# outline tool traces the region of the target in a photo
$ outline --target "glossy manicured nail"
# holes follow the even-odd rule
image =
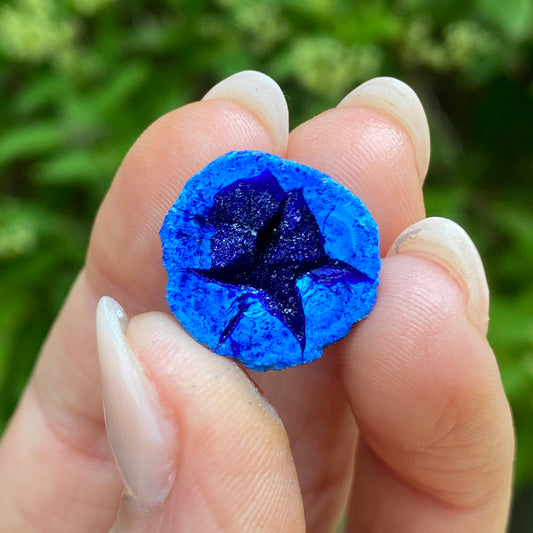
[[[403,253],[419,256],[433,261],[444,267],[459,284],[465,296],[469,318],[484,334],[487,334],[489,314],[489,291],[483,265],[479,254],[474,244],[466,232],[457,224],[451,220],[439,217],[431,217],[411,225],[401,233],[389,251],[388,255]]]
[[[365,82],[352,91],[340,102],[339,106],[368,107],[375,108],[399,123],[406,130],[410,137],[414,147],[419,175],[422,181],[424,180],[428,169],[430,156],[430,138],[428,122],[422,105],[416,93],[406,84],[394,78],[388,77],[378,77]]]
[[[139,507],[149,510],[155,508],[164,501],[173,483],[175,470],[176,448],[176,436],[175,429],[160,404],[154,387],[145,375],[142,366],[127,342],[125,333],[129,320],[121,306],[110,297],[102,297],[97,308],[96,324],[98,352],[101,376],[101,383],[107,433],[115,459],[127,489]]]
[[[242,71],[224,79],[207,92],[202,100],[217,99],[223,99],[232,101],[246,108],[256,115],[265,126],[271,135],[275,146],[275,152],[281,155],[285,154],[287,147],[289,130],[288,107],[282,91],[278,84],[270,77],[260,72],[254,71]]]

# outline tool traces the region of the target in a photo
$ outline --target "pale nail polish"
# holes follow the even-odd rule
[[[146,509],[153,509],[163,502],[169,492],[174,480],[176,453],[176,431],[168,416],[161,406],[153,385],[147,378],[139,361],[127,342],[125,333],[129,320],[121,306],[110,297],[102,297],[98,304],[96,318],[97,342],[101,376],[101,383],[107,433],[115,459],[127,489],[139,506]]]
[[[289,128],[288,107],[282,91],[278,84],[270,77],[260,72],[248,70],[237,73],[223,80],[208,91],[202,100],[219,99],[229,100],[246,108],[256,115],[265,126],[271,135],[275,145],[275,152],[282,155],[286,152],[288,142]]]
[[[351,92],[340,102],[338,106],[369,107],[379,110],[400,124],[408,133],[414,147],[418,172],[421,180],[424,180],[429,166],[430,152],[430,138],[428,122],[422,105],[416,93],[406,84],[392,77],[379,77],[370,80],[360,85]]]
[[[389,251],[388,255],[403,253],[420,256],[433,261],[443,266],[458,283],[462,289],[466,300],[468,313],[471,320],[485,335],[488,329],[489,309],[489,291],[482,261],[474,244],[463,228],[451,220],[439,217],[431,217],[411,225],[400,234]]]

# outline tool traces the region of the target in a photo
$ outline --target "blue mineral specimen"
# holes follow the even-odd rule
[[[181,194],[165,218],[160,233],[163,249],[163,263],[168,273],[167,298],[170,309],[188,332],[216,353],[234,358],[253,370],[281,369],[309,362],[321,356],[324,348],[346,335],[354,323],[366,317],[375,302],[380,264],[378,249],[378,228],[363,203],[348,190],[317,170],[259,151],[229,152],[217,159],[187,181]]]

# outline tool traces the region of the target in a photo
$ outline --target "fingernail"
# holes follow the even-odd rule
[[[464,293],[468,312],[471,322],[477,326],[483,334],[487,334],[489,315],[489,291],[482,261],[474,244],[463,228],[451,220],[439,217],[431,217],[411,225],[400,234],[392,246],[387,255],[392,255],[402,253],[419,256],[433,261],[443,266],[458,283]]]
[[[101,384],[107,434],[115,458],[128,492],[140,507],[150,510],[155,508],[164,501],[169,492],[174,480],[176,451],[176,436],[174,428],[160,404],[154,386],[147,378],[139,361],[127,342],[125,335],[129,320],[122,307],[112,298],[104,296],[98,303],[96,317],[97,342],[101,376]]]
[[[415,151],[417,167],[421,181],[424,181],[428,169],[430,156],[430,136],[427,118],[422,105],[416,93],[406,84],[401,81],[391,77],[378,77],[365,82],[352,91],[340,102],[338,106],[370,107],[382,112],[397,122],[406,130],[410,137]]]
[[[282,91],[278,84],[270,77],[260,72],[248,70],[237,73],[223,80],[208,91],[202,100],[219,99],[229,100],[246,108],[256,115],[266,127],[273,139],[276,153],[284,155],[287,149],[289,130],[288,107]]]

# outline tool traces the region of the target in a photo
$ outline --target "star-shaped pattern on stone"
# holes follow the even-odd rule
[[[262,303],[267,311],[280,319],[296,338],[303,352],[305,345],[305,318],[301,297],[296,282],[304,275],[316,276],[316,281],[329,285],[343,278],[352,283],[369,280],[366,275],[344,262],[328,257],[324,248],[324,240],[314,216],[308,206],[301,189],[285,192],[271,173],[266,171],[255,177],[238,180],[220,190],[215,197],[215,201],[207,216],[206,222],[215,230],[211,242],[211,269],[192,269],[195,273],[208,280],[223,284],[249,288],[249,294],[238,299],[236,312],[226,326],[219,339],[219,346],[229,337],[252,302],[251,294]]]

